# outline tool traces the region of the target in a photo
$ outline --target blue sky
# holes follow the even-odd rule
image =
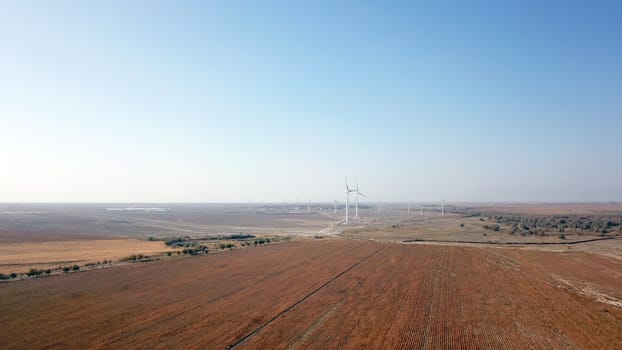
[[[374,201],[622,201],[622,3],[618,1],[429,1],[425,2],[315,1],[221,1],[217,2],[99,1],[2,1],[0,13],[0,201],[228,202],[341,199],[344,173]]]

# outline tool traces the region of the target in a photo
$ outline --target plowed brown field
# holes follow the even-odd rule
[[[0,284],[0,349],[49,348],[122,348],[301,349],[362,348],[402,349],[475,348],[511,349],[534,348],[565,349],[571,348],[622,349],[622,261],[596,255],[574,252],[565,253],[492,248],[394,244],[340,240],[292,242],[199,257],[161,261],[23,281]]]

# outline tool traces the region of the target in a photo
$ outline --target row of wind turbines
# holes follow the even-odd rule
[[[358,218],[358,208],[359,196],[366,198],[367,198],[364,194],[359,191],[358,180],[357,178],[356,183],[356,187],[353,189],[350,188],[348,184],[347,177],[346,178],[344,175],[346,191],[345,189],[346,198],[345,219],[345,225],[349,224],[349,197],[351,192],[355,192],[356,194],[355,205],[355,218]],[[335,202],[335,209],[336,207],[336,200]]]
[[[358,210],[359,196],[364,198],[368,198],[364,194],[360,192],[358,184],[358,178],[356,181],[355,188],[350,188],[348,184],[347,178],[344,174],[345,186],[346,203],[345,208],[345,223],[346,225],[350,223],[349,212],[349,203],[350,193],[354,192],[356,194],[355,201],[355,218],[358,218]],[[445,212],[444,203],[444,199],[441,203],[441,216],[444,216]],[[408,214],[410,214],[411,208],[408,202]],[[335,201],[335,214],[337,210],[337,200]],[[423,206],[421,206],[421,215],[423,215]],[[380,207],[377,208],[380,209]]]
[[[346,200],[345,203],[345,223],[346,225],[350,224],[350,216],[349,212],[350,198],[350,193],[355,193],[355,218],[359,218],[359,197],[367,198],[367,196],[360,191],[358,183],[358,179],[356,180],[355,187],[351,188],[348,183],[347,176],[344,175],[345,189]],[[311,201],[308,197],[307,209],[307,213],[311,213]],[[334,212],[336,215],[339,201],[335,199],[334,202]],[[445,212],[444,203],[444,199],[441,203],[441,214],[443,217]],[[298,212],[300,211],[300,203],[297,199],[296,204],[295,211]],[[408,206],[408,214],[412,213],[411,212],[411,205],[409,201]],[[248,202],[248,211],[252,210],[251,209],[251,201]],[[283,211],[286,207],[286,201],[284,198],[283,205]],[[380,213],[380,202],[378,202],[378,210]],[[423,205],[420,209],[422,216],[423,214]]]

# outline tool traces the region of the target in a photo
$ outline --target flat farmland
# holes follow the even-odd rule
[[[398,349],[421,348],[483,348],[622,349],[622,261],[583,252],[553,252],[515,249],[385,243],[348,240],[325,239],[291,242],[204,256],[128,265],[79,273],[0,284],[0,348],[211,348],[262,349],[393,348]]]
[[[25,272],[32,268],[42,269],[74,264],[82,265],[86,263],[107,260],[118,260],[129,255],[139,253],[148,255],[153,254],[159,254],[173,250],[160,241],[145,241],[134,239],[112,239],[100,240],[90,239],[85,240],[41,242],[19,243],[10,243],[0,244],[0,273]]]

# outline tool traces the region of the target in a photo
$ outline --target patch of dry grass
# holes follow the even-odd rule
[[[81,265],[85,263],[106,260],[117,260],[128,255],[140,253],[147,255],[157,254],[175,250],[166,246],[160,241],[145,241],[134,239],[112,239],[110,240],[87,240],[44,242],[18,243],[9,243],[0,245],[0,273],[19,272],[24,272],[32,268],[40,269],[57,267],[62,265],[75,264]]]

